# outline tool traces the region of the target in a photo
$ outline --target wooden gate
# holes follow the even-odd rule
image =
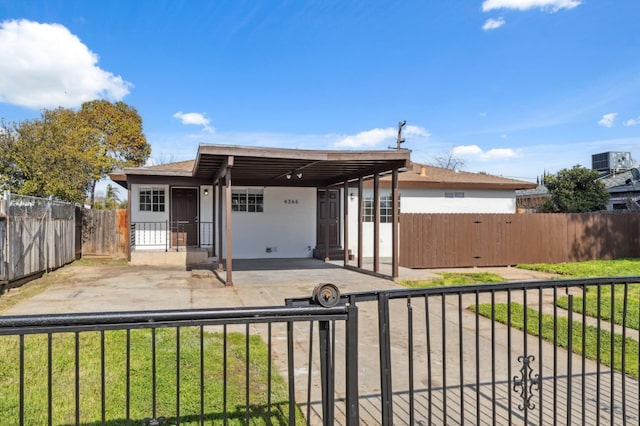
[[[129,251],[129,235],[128,216],[126,208],[116,210],[84,210],[82,214],[83,218],[82,222],[83,226],[82,233],[82,256],[106,256],[118,258],[127,258]]]
[[[521,263],[553,263],[629,257],[640,257],[640,213],[601,212],[576,214],[400,214],[400,266],[412,268],[429,268],[515,265]]]

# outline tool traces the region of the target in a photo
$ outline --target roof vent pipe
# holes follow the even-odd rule
[[[426,167],[425,165],[421,165],[420,168],[420,176],[425,177],[426,177]]]

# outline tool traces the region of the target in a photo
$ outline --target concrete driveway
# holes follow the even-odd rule
[[[170,267],[153,267],[106,263],[89,264],[75,263],[51,272],[47,278],[56,282],[45,291],[4,312],[5,315],[140,310],[207,308],[247,306],[283,306],[285,298],[310,296],[314,287],[319,283],[329,282],[336,284],[342,293],[397,288],[401,287],[392,281],[344,269],[339,262],[327,263],[314,259],[259,260],[235,260],[234,265],[234,286],[226,287],[216,279],[210,271],[186,271]],[[491,268],[488,272],[495,272],[510,280],[522,280],[545,279],[550,275],[513,268]],[[438,272],[459,270],[414,270],[400,268],[400,279],[431,279],[439,277]],[[11,297],[21,289],[12,289],[5,297]],[[388,265],[382,262],[382,271]]]
[[[234,265],[234,287],[225,287],[208,271],[186,271],[170,268],[117,265],[94,265],[72,264],[51,273],[46,279],[52,279],[56,282],[45,291],[5,311],[3,315],[114,311],[203,308],[251,306],[281,306],[286,298],[310,296],[314,287],[319,283],[333,282],[344,293],[400,288],[398,283],[345,269],[338,263],[327,263],[313,259],[287,259],[283,260],[235,260]],[[365,350],[359,355],[360,386],[365,394],[375,394],[379,388],[377,341],[378,337],[377,308],[375,302],[360,306],[360,348]],[[295,328],[296,372],[296,399],[306,401],[309,349],[309,325],[297,324]],[[394,387],[406,387],[406,347],[406,320],[401,320],[399,328],[393,332],[392,348],[397,366],[394,372]],[[287,372],[286,342],[284,328],[274,328],[274,362],[283,375]],[[492,268],[489,272],[495,272],[510,280],[548,279],[548,275],[511,268]],[[319,360],[316,353],[312,359],[314,375],[310,401],[320,401]],[[400,268],[401,279],[426,279],[438,277],[436,270],[418,271]],[[336,398],[344,398],[344,363],[336,362]],[[391,317],[406,318],[406,301],[391,305]],[[379,411],[369,407],[371,418],[363,424],[375,424]],[[452,306],[447,322],[455,322],[458,307]],[[321,408],[317,402],[312,405],[311,416],[315,419]],[[424,345],[416,344],[416,356],[425,356]],[[344,353],[344,342],[336,341],[336,353]],[[252,333],[265,334],[264,328],[252,326]],[[339,323],[337,336],[344,335]],[[382,272],[388,266],[384,261],[381,266]],[[424,315],[417,309],[417,315]],[[336,359],[344,359],[340,354]]]

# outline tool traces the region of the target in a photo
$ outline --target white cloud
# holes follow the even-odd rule
[[[0,102],[31,108],[75,107],[84,102],[100,98],[117,101],[127,95],[132,85],[121,77],[104,70],[97,66],[98,56],[94,53],[64,26],[57,24],[46,24],[25,20],[10,20],[0,22],[0,61]]]
[[[580,5],[582,1],[580,0],[485,0],[482,5],[482,10],[485,12],[498,9],[513,9],[522,11],[537,8],[544,10],[548,10],[552,12],[556,12],[562,9],[572,9]]]
[[[185,113],[178,111],[172,116],[175,118],[180,120],[183,125],[195,125],[202,126],[204,131],[212,133],[216,130],[210,126],[209,127],[210,121],[204,113],[194,113],[196,112],[189,113]]]
[[[430,133],[424,128],[420,126],[416,126],[408,125],[403,128],[403,136],[414,136],[429,137]]]
[[[180,111],[173,115],[173,117],[178,119],[185,125],[199,125],[206,126],[210,124],[210,120],[202,113],[183,113]]]
[[[363,148],[380,147],[385,143],[390,145],[395,143],[397,139],[397,128],[377,128],[361,132],[355,135],[340,136],[338,140],[333,143],[333,147],[350,148]],[[426,137],[431,136],[424,127],[408,125],[403,128],[403,138],[414,136],[419,137]]]
[[[506,22],[503,17],[500,17],[496,19],[491,18],[486,21],[482,27],[483,30],[486,31],[497,29],[503,26]]]
[[[633,119],[629,119],[623,122],[623,125],[628,127],[633,126],[640,124],[640,116],[638,117]]]
[[[604,114],[597,124],[601,126],[609,128],[613,127],[615,121],[618,115],[618,113],[606,113],[608,114]]]
[[[453,148],[452,153],[454,156],[465,157],[473,157],[482,161],[507,159],[520,157],[522,155],[519,151],[508,148],[494,148],[484,152],[478,145],[468,145],[464,146],[457,146]]]

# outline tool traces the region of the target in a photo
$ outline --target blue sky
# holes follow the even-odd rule
[[[411,149],[414,161],[432,163],[435,156],[452,151],[466,162],[465,170],[535,181],[545,170],[552,173],[579,163],[590,167],[592,154],[608,151],[629,151],[640,161],[640,2],[636,0],[557,0],[337,1],[115,1],[0,1],[0,117],[12,122],[38,117],[41,109],[62,106],[74,108],[89,99],[122,100],[139,110],[154,159],[164,162],[194,158],[199,143],[331,149],[385,149],[394,144],[398,120],[407,120],[405,147]]]

